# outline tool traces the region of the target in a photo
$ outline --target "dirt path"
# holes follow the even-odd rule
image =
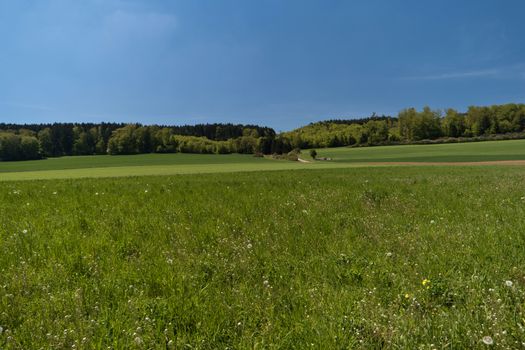
[[[521,165],[521,166],[525,165],[525,160],[502,160],[500,161],[490,161],[468,162],[366,162],[366,164],[373,165],[399,165],[422,166],[426,166],[430,165],[435,166],[475,166],[482,165],[480,166],[487,165]]]

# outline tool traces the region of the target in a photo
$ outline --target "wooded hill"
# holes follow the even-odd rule
[[[282,136],[289,140],[292,147],[305,148],[348,146],[361,146],[418,143],[454,142],[500,138],[525,138],[523,134],[525,127],[525,104],[506,104],[486,107],[471,106],[466,112],[459,112],[453,109],[448,109],[444,111],[436,110],[426,107],[421,111],[411,108],[402,110],[397,117],[375,116],[368,118],[353,120],[338,119],[313,123],[303,127],[283,134]]]
[[[0,160],[19,160],[72,155],[162,153],[241,153],[280,154],[289,152],[293,149],[345,146],[365,146],[408,143],[456,142],[476,140],[514,138],[525,138],[525,104],[507,104],[484,107],[471,106],[466,112],[459,112],[453,109],[442,111],[425,107],[421,112],[413,108],[402,110],[397,117],[371,115],[368,119],[335,119],[313,123],[298,129],[277,135],[273,129],[254,125],[230,124],[205,124],[174,126],[109,123],[65,123],[43,124],[0,124]]]

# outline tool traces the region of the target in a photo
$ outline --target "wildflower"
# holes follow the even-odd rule
[[[391,257],[393,254],[391,252],[387,252],[386,255],[387,257]]]
[[[301,211],[305,214],[308,214],[308,211],[305,209]]]
[[[172,263],[173,265],[173,259],[169,258],[168,259],[167,257],[166,262],[171,265]]]
[[[148,192],[147,188],[144,192],[144,193],[148,193]]]
[[[53,195],[57,195],[57,192],[55,191],[54,190]]]
[[[430,222],[431,224],[435,224],[435,220],[431,220]]]
[[[482,342],[487,345],[493,345],[494,342],[493,341],[492,337],[488,336],[484,336],[482,339]]]
[[[430,284],[430,280],[425,278],[424,280],[423,278],[422,284],[423,286],[427,286],[428,289],[428,286],[426,285]]]
[[[142,342],[142,338],[137,336],[134,340],[137,345],[138,345],[142,344],[143,340]]]
[[[505,280],[505,285],[510,288],[511,287],[513,286],[513,282],[509,280],[507,280],[506,282]]]
[[[28,230],[26,229],[22,230],[23,235],[24,234],[27,234]]]
[[[403,296],[407,299],[411,298],[409,297],[411,296],[407,293]]]
[[[250,243],[248,243],[247,246],[248,249],[251,249],[252,248],[252,244]]]

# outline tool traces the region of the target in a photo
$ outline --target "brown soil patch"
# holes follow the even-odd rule
[[[422,166],[457,166],[473,166],[496,165],[516,165],[521,166],[525,165],[525,160],[502,160],[500,161],[489,161],[467,162],[368,162],[365,164],[374,165],[399,165]]]

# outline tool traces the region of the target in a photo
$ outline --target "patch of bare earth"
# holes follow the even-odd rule
[[[451,166],[473,166],[496,165],[516,165],[521,166],[525,165],[525,160],[503,160],[499,161],[489,161],[467,162],[368,162],[365,164],[374,165],[399,165],[422,166],[426,166],[430,165],[437,166],[444,166],[442,165]]]

